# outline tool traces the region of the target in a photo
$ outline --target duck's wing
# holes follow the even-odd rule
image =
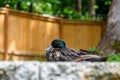
[[[81,61],[85,61],[98,62],[106,61],[107,57],[103,57],[96,55],[81,55],[80,57],[73,60],[73,61],[77,62]]]
[[[79,51],[71,48],[64,48],[60,49],[61,54],[65,57],[68,58],[68,61],[72,61],[78,58],[82,55],[87,55],[87,52],[83,51]]]
[[[50,58],[51,56],[50,60],[51,58],[53,62],[53,60],[56,61],[54,60],[59,61],[72,61],[77,58],[78,58],[82,55],[86,55],[87,53],[84,51],[79,51],[69,48],[54,48],[52,52],[51,53]]]

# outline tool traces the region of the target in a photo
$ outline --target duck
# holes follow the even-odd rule
[[[102,57],[97,55],[89,54],[92,52],[85,50],[80,49],[82,50],[76,50],[72,48],[67,47],[66,42],[64,40],[60,39],[54,39],[51,43],[51,44],[46,50],[45,48],[46,52],[46,57],[47,61],[51,61],[55,62],[60,61],[70,61],[79,62],[84,61],[97,62],[101,62],[106,61],[106,57]]]

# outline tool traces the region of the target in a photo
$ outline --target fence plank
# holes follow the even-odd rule
[[[4,16],[5,18],[4,14],[0,14],[0,51],[4,52],[2,51],[4,51],[4,43],[3,45],[4,41],[4,18],[5,20]]]

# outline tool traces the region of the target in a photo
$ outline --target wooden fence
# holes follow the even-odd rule
[[[86,21],[70,20],[60,19],[62,18],[45,17],[35,14],[22,12],[18,11],[11,10],[7,7],[5,8],[1,8],[0,11],[0,52],[1,52],[0,57],[1,60],[28,60],[36,58],[40,58],[45,57],[45,48],[47,48],[50,44],[51,41],[57,38],[58,38],[62,39],[66,41],[68,46],[72,48],[79,49],[84,49],[88,50],[89,48],[94,47],[98,44],[101,38],[102,34],[104,30],[105,22],[101,21]]]

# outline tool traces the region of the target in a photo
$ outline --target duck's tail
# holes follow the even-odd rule
[[[95,55],[82,55],[73,61],[77,62],[84,61],[97,62],[103,62],[107,60],[107,57],[102,57]]]

